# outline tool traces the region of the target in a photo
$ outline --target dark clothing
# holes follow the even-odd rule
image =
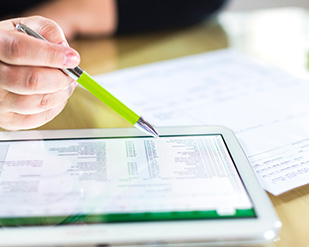
[[[125,33],[149,31],[163,29],[178,27],[189,25],[202,21],[208,17],[222,6],[225,0],[156,0],[152,1],[148,0],[117,0],[118,18],[118,24],[117,33]],[[49,0],[10,0],[1,5],[0,12],[0,18],[16,16],[23,11],[27,9],[43,3]],[[75,4],[73,0],[71,4]]]
[[[5,1],[2,1],[2,3],[0,9],[0,18],[3,19],[13,17],[17,17],[19,13],[33,7],[38,5],[39,4],[45,2],[42,0],[9,0]]]
[[[118,32],[121,33],[147,31],[171,28],[179,27],[196,23],[205,19],[220,8],[225,1],[223,0],[156,0],[152,1],[146,0],[118,0],[118,21],[119,19]]]

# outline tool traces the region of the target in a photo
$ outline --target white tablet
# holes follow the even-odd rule
[[[0,246],[64,246],[155,245],[162,244],[174,246],[240,245],[267,244],[275,239],[281,225],[267,196],[261,188],[241,147],[231,131],[222,127],[190,127],[158,128],[159,138],[150,137],[133,128],[117,129],[0,132],[0,225]]]

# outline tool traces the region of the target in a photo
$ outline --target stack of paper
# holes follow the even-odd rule
[[[294,77],[284,72],[255,61],[245,56],[230,50],[222,50],[168,61],[118,71],[96,77],[102,85],[135,111],[143,116],[155,126],[214,125],[224,125],[234,130],[242,145],[262,186],[272,194],[276,195],[305,184],[309,183],[309,82]]]

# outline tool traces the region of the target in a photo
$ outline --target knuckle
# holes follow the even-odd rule
[[[23,57],[24,53],[23,43],[15,37],[13,36],[11,37],[6,37],[2,43],[3,52],[4,60],[10,62],[18,62]]]
[[[50,103],[50,98],[48,94],[43,94],[40,101],[39,105],[39,109],[41,109],[45,110],[51,108],[49,107]]]
[[[35,95],[16,95],[12,94],[10,98],[11,106],[12,110],[21,114],[35,114],[46,111],[54,107],[53,104],[52,100],[49,94]]]
[[[0,86],[5,89],[12,92],[24,94],[34,93],[38,91],[40,88],[41,73],[39,69],[28,67],[17,66],[0,63]]]
[[[39,84],[41,76],[39,71],[35,69],[31,69],[33,70],[29,70],[27,78],[25,85],[27,91],[34,92],[36,92],[39,88]]]

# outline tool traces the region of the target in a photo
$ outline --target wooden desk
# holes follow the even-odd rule
[[[109,39],[79,39],[71,44],[80,52],[82,59],[82,67],[92,74],[98,74],[124,68],[208,51],[223,48],[230,46],[262,59],[303,76],[307,73],[302,65],[306,56],[305,49],[309,47],[309,35],[302,32],[309,29],[309,21],[305,30],[300,27],[308,16],[305,12],[296,9],[284,9],[282,10],[263,11],[241,14],[223,14],[220,19],[221,25],[216,22],[212,22],[184,29],[148,34],[120,37]],[[109,127],[129,127],[130,125],[87,92],[78,87],[63,112],[51,122],[38,129],[111,128]],[[283,224],[279,240],[273,244],[279,247],[309,247],[309,184],[277,197],[269,195],[278,214]],[[271,29],[281,24],[277,29]],[[291,22],[295,25],[287,25]]]

